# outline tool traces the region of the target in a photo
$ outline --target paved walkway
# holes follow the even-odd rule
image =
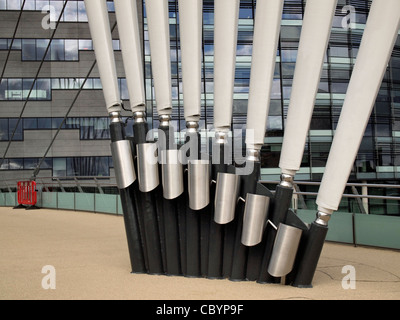
[[[269,300],[278,299],[333,299],[338,300],[379,299],[400,300],[400,252],[393,250],[351,246],[327,242],[324,247],[314,279],[312,289],[301,289],[288,286],[259,284],[255,282],[232,282],[228,280],[212,280],[200,278],[193,278],[131,274],[123,218],[119,216],[83,212],[63,211],[44,209],[27,211],[1,207],[0,215],[0,299],[136,299],[160,299],[164,300],[181,299],[219,300],[230,299],[236,300],[257,299]],[[356,273],[356,288],[344,290],[342,286],[342,279],[347,275],[342,273],[342,268],[347,265],[354,266]],[[42,268],[48,265],[55,267],[55,289],[43,289],[42,282],[50,274],[42,273]]]

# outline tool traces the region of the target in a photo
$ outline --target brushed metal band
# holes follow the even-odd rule
[[[268,268],[268,273],[275,277],[281,277],[285,276],[292,270],[298,249],[302,233],[301,229],[281,223],[279,225],[270,261]]]
[[[208,160],[189,160],[188,165],[188,185],[189,203],[189,207],[193,210],[201,210],[209,204],[210,200],[210,185],[211,181],[210,176],[210,164]]]
[[[137,111],[133,113],[133,118],[136,124],[137,123],[141,123],[146,122],[146,113],[143,111]]]
[[[111,123],[122,122],[122,120],[119,112],[110,112],[109,115],[109,117],[111,121]]]
[[[260,157],[260,150],[254,149],[247,149],[246,152],[246,160],[255,162],[259,162],[261,158]]]
[[[137,163],[138,177],[139,187],[140,191],[145,192],[151,191],[156,188],[159,184],[158,159],[156,152],[156,143],[143,143],[136,146],[137,152]]]
[[[293,188],[293,182],[294,176],[287,174],[281,174],[281,178],[280,185],[284,187]]]
[[[323,226],[328,226],[328,223],[331,217],[331,214],[326,213],[319,211],[317,213],[317,217],[315,221],[315,223],[316,223]]]
[[[187,121],[186,124],[187,132],[195,133],[198,132],[199,124],[197,121]]]
[[[234,219],[235,211],[240,189],[240,176],[235,174],[227,173],[223,173],[219,172],[217,176],[216,190],[215,197],[215,208],[214,221],[219,224],[226,224],[230,222]]]
[[[179,150],[175,149],[169,150],[161,150],[162,177],[163,195],[165,199],[174,199],[181,195],[184,191],[183,176],[183,167],[181,161],[181,154]]]
[[[128,140],[119,140],[121,141],[111,142],[111,151],[114,165],[115,175],[118,189],[123,189],[129,186],[134,182],[135,182],[136,178],[132,153],[130,141]]]
[[[267,220],[268,211],[270,200],[270,198],[262,195],[252,194],[248,193],[246,197],[246,202],[244,214],[243,219],[243,227],[241,241],[243,245],[248,246],[252,246],[256,245],[261,242],[264,230]]]
[[[169,115],[164,114],[159,116],[159,126],[162,127],[168,127],[170,124],[171,116]]]

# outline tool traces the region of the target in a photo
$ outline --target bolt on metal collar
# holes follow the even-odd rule
[[[247,149],[246,151],[247,155],[246,156],[246,160],[255,162],[259,162],[260,160],[260,150],[254,149]]]
[[[187,132],[197,132],[199,127],[199,123],[196,121],[187,121],[186,124]]]
[[[142,111],[137,111],[133,113],[133,118],[136,123],[141,123],[146,122],[146,112]]]
[[[317,216],[315,223],[316,223],[323,226],[327,226],[329,221],[331,217],[331,214],[323,213],[325,212],[318,211],[316,216]]]
[[[224,144],[228,142],[228,132],[222,131],[215,131],[215,142],[218,144]]]
[[[112,124],[113,123],[121,122],[122,120],[120,116],[120,113],[118,112],[111,112],[110,111],[109,116]]]
[[[159,118],[159,122],[160,122],[159,126],[162,127],[168,127],[170,123],[171,117],[172,116],[168,115],[164,114],[166,115],[160,115]]]
[[[281,179],[280,186],[291,188],[293,188],[293,183],[294,177],[293,175],[285,174],[281,174]]]

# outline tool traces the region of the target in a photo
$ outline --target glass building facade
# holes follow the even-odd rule
[[[64,1],[50,0],[26,0],[18,31],[12,34],[23,0],[0,0],[1,31],[0,36],[0,53],[3,71],[0,86],[0,148],[2,157],[11,138],[13,144],[22,143],[35,132],[38,138],[48,136],[60,127],[62,132],[74,132],[73,141],[64,144],[74,144],[78,147],[71,153],[54,150],[43,163],[42,169],[52,176],[109,176],[112,172],[112,162],[108,145],[109,136],[107,115],[98,74],[91,74],[85,82],[85,76],[94,58],[92,43],[88,29],[84,1],[68,1],[53,40],[51,24],[58,20]],[[338,0],[337,7],[314,108],[314,112],[301,166],[296,179],[317,181],[321,179],[362,37],[372,0]],[[400,178],[400,39],[399,35],[350,178],[351,181],[359,181],[394,183]],[[265,144],[262,150],[262,180],[279,180],[280,170],[278,166],[293,78],[306,0],[285,0],[279,41]],[[256,0],[241,0],[240,4],[233,112],[233,129],[245,129],[250,73],[254,19],[256,11]],[[214,0],[203,0],[203,49],[201,129],[213,129],[213,46]],[[180,55],[178,0],[169,0],[169,7],[173,118],[173,123],[177,130],[184,130],[182,82]],[[150,127],[158,128],[158,124],[151,70],[151,61],[144,0],[140,11],[142,23],[147,116]],[[2,172],[31,171],[41,158],[39,152],[33,157],[27,150],[23,153],[13,152],[11,147],[1,166]],[[121,96],[123,100],[129,100],[121,59],[118,36],[118,32],[113,32],[113,44],[116,56]],[[83,83],[82,94],[86,100],[79,105],[81,109],[77,110],[62,123],[66,110]],[[45,108],[42,114],[27,112],[30,105]],[[111,22],[115,21],[113,1],[107,1]],[[27,110],[21,113],[9,111],[14,105],[18,111],[27,100]],[[99,152],[94,147],[89,152],[84,143],[98,143]],[[128,135],[132,135],[132,123],[126,114]],[[36,24],[38,32],[32,33],[26,32],[32,24]],[[35,75],[41,60],[45,71]],[[24,70],[32,68],[31,73]]]

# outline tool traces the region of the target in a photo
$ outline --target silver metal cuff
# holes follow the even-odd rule
[[[215,143],[220,144],[224,144],[228,142],[228,132],[222,131],[215,131]]]
[[[243,219],[243,227],[241,241],[243,245],[248,246],[254,246],[260,243],[262,239],[263,233],[266,225],[270,200],[270,198],[262,195],[252,194],[248,193],[246,197],[246,201]]]
[[[331,214],[326,213],[319,211],[317,213],[317,217],[315,221],[315,223],[316,223],[323,226],[328,226],[328,221],[330,220],[331,216]]]
[[[281,174],[281,180],[280,184],[282,187],[293,188],[293,184],[294,176],[287,174]]]
[[[111,121],[111,123],[117,123],[122,122],[122,120],[119,112],[111,112],[110,114],[109,112],[109,117]]]
[[[210,200],[210,164],[208,160],[190,160],[188,164],[188,185],[189,203],[189,207],[193,210],[201,210],[209,204]]]
[[[168,127],[170,124],[171,116],[169,115],[160,115],[159,118],[159,123],[160,121],[159,126],[162,127]]]
[[[219,224],[226,224],[230,222],[234,219],[237,202],[239,196],[240,188],[240,176],[235,174],[227,173],[223,173],[219,172],[217,176],[216,188],[214,204],[215,206],[214,221]]]
[[[246,152],[246,160],[255,162],[259,162],[261,158],[260,157],[260,150],[254,149],[247,149]]]
[[[128,140],[119,140],[121,141],[111,142],[111,151],[113,160],[116,179],[117,185],[119,189],[123,189],[129,186],[136,180],[136,176],[135,172],[133,159],[130,141]]]
[[[158,160],[158,156],[156,154],[156,143],[144,143],[136,145],[137,153],[137,163],[138,177],[139,187],[140,191],[145,192],[151,191],[156,188],[159,184]]]
[[[301,229],[281,223],[278,228],[273,249],[268,268],[268,273],[275,277],[282,277],[287,275],[292,269],[294,264],[300,241],[302,233]]]
[[[163,195],[165,199],[172,199],[176,198],[182,194],[184,190],[183,175],[183,167],[181,161],[181,154],[180,150],[174,149],[169,150],[162,150],[161,153],[162,175]]]
[[[141,123],[146,122],[146,113],[143,111],[137,111],[133,113],[133,118],[136,124],[137,123]]]
[[[197,121],[187,121],[186,124],[187,132],[193,133],[197,133],[198,132],[199,124]]]

